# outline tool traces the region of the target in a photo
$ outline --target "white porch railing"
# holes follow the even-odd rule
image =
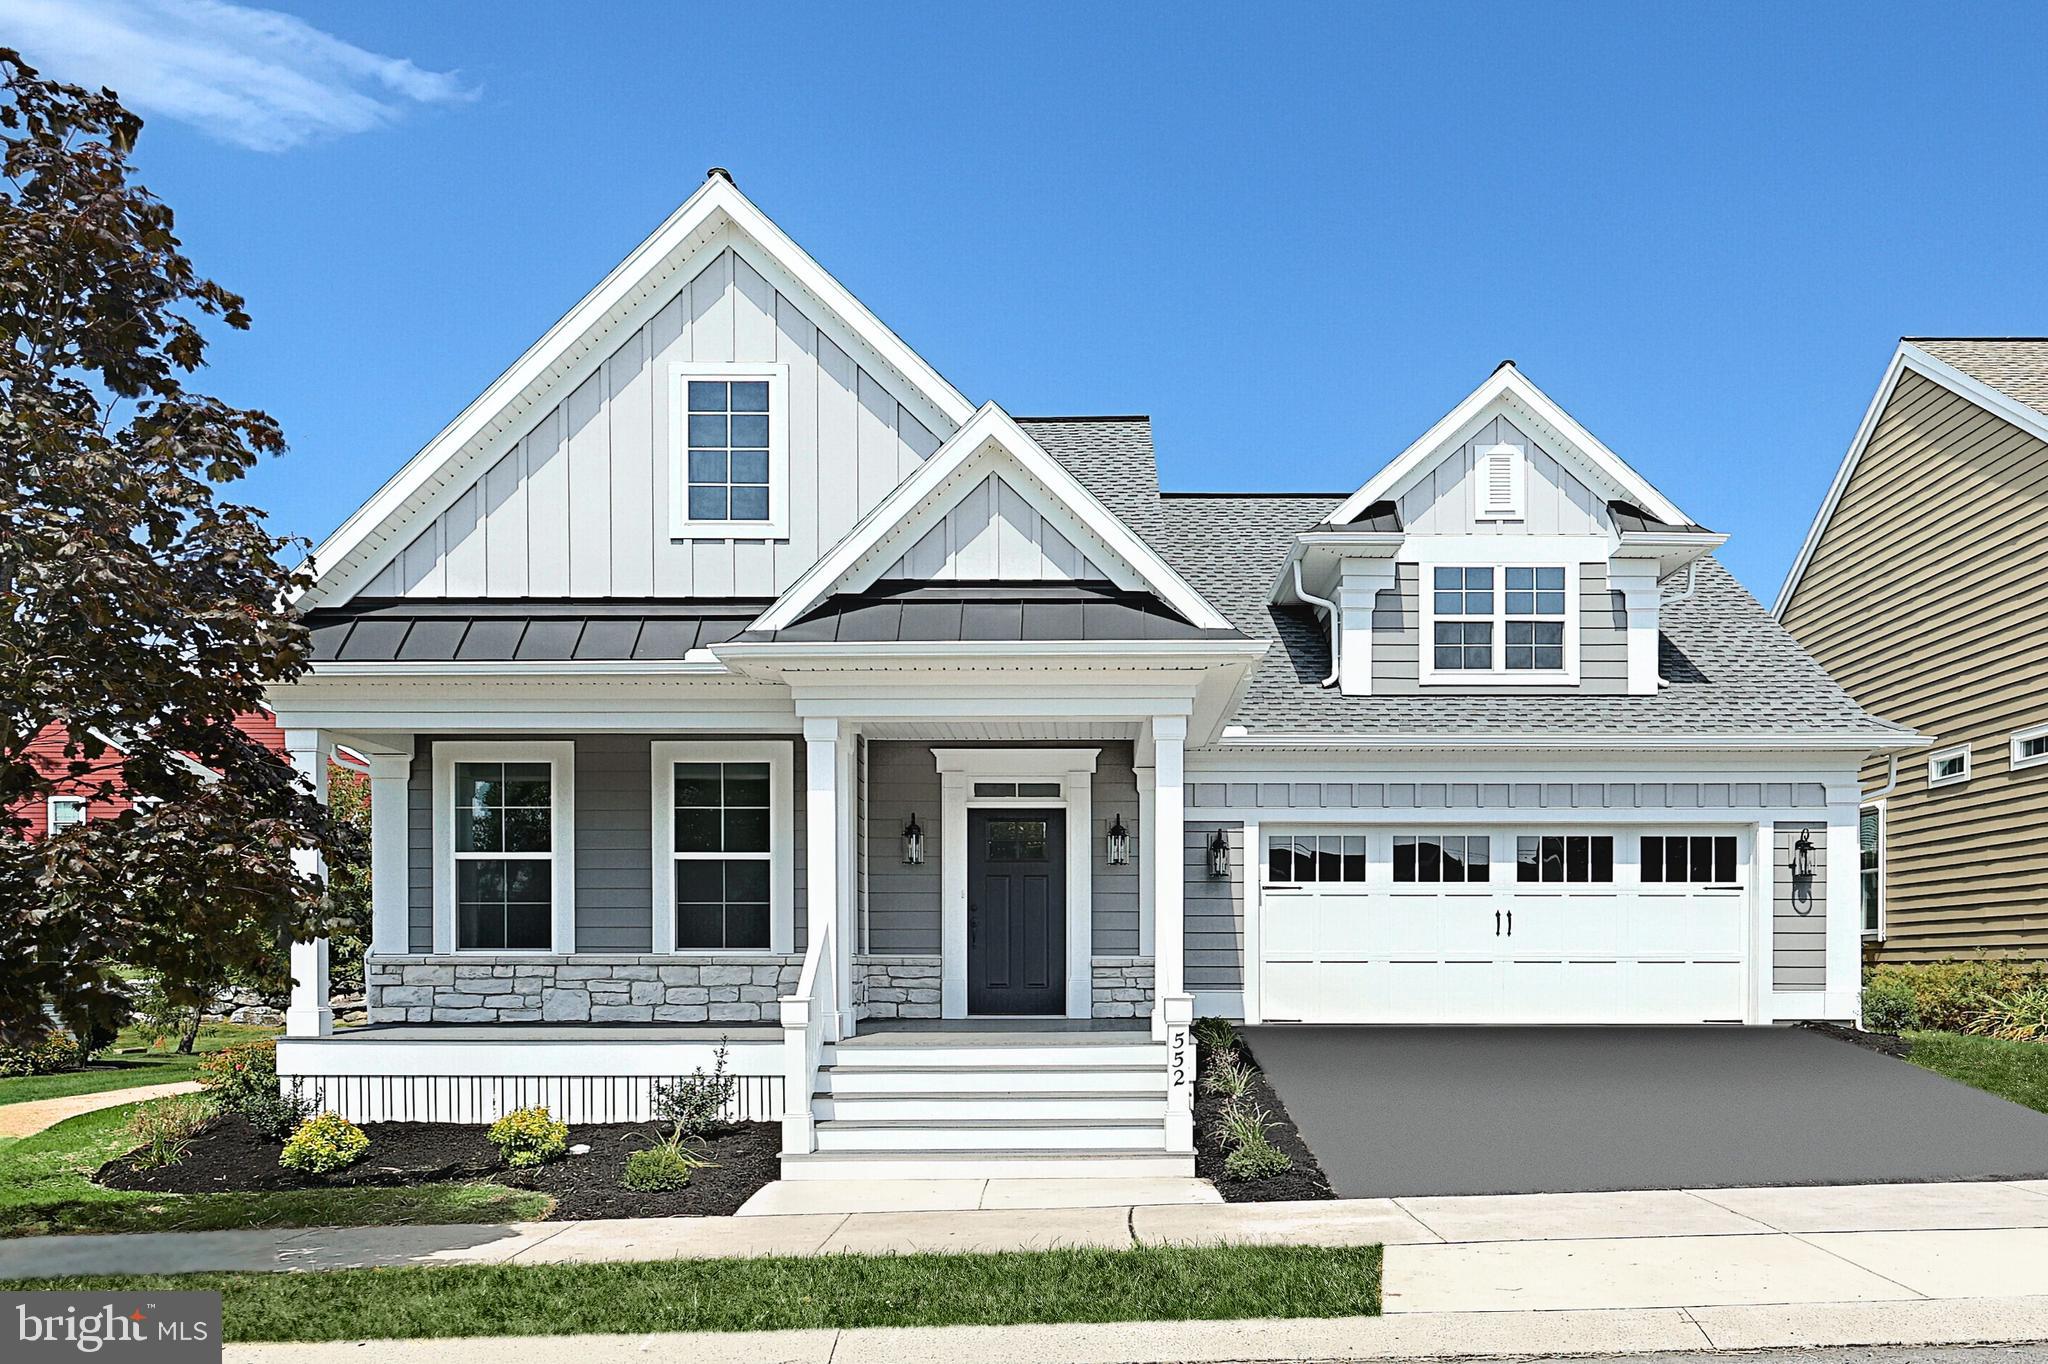
[[[804,963],[795,993],[780,999],[780,1015],[784,1044],[783,1149],[784,1154],[809,1154],[815,1150],[813,1098],[824,1045],[838,1040],[840,1006],[833,922],[828,916],[813,920]]]

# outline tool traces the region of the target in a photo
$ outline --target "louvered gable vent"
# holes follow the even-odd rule
[[[1526,457],[1522,446],[1507,444],[1480,447],[1477,453],[1475,519],[1492,521],[1521,520],[1525,516]]]

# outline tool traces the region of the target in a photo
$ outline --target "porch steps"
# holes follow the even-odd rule
[[[1165,1152],[1166,1048],[1143,1032],[889,1032],[868,1033],[826,1048],[813,1101],[816,1151],[782,1158],[785,1179],[1185,1177],[1192,1174],[1192,1157]]]

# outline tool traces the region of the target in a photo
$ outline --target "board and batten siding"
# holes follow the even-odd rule
[[[1771,834],[1772,988],[1781,991],[1820,991],[1826,988],[1826,858],[1827,828],[1824,820],[1806,824],[1775,824]],[[1802,831],[1811,840],[1810,876],[1799,876],[1794,873],[1794,850]]]
[[[1247,854],[1242,823],[1189,820],[1183,825],[1184,858],[1183,955],[1184,987],[1191,992],[1223,992],[1243,990],[1245,939],[1244,915]],[[1230,851],[1229,877],[1215,877],[1208,869],[1208,845],[1218,828],[1224,832]]]
[[[867,951],[879,954],[935,954],[941,951],[941,870],[947,851],[942,845],[942,787],[931,742],[874,740],[867,744],[866,894]],[[1088,745],[1101,748],[1091,786],[1091,828],[1086,831],[1092,860],[1091,953],[1096,956],[1136,956],[1139,944],[1139,835],[1133,834],[1131,862],[1123,866],[1107,866],[1102,859],[1109,824],[1121,812],[1127,828],[1137,829],[1138,799],[1131,744],[1125,740]],[[924,833],[925,862],[914,866],[902,862],[900,834],[914,813]],[[990,744],[996,747],[1072,747],[1063,741],[1042,744]],[[979,745],[946,742],[938,747],[959,748]]]
[[[837,346],[807,313],[729,248],[722,251],[643,327],[624,339],[602,367],[554,408],[364,587],[363,597],[722,597],[779,595],[942,443],[883,383]],[[781,539],[677,539],[669,534],[671,364],[681,361],[778,363],[788,365],[789,528]]]
[[[575,951],[580,954],[648,952],[652,945],[652,736],[618,735],[575,735]],[[412,953],[429,953],[433,946],[433,752],[436,739],[419,739],[408,782],[409,901],[408,938]],[[795,945],[800,952],[806,944],[807,894],[803,742],[784,739],[793,747],[795,845],[793,849]],[[541,742],[547,736],[466,736],[457,742]]]
[[[1396,586],[1377,592],[1372,617],[1372,686],[1375,694],[1392,695],[1452,692],[1471,693],[1526,693],[1526,688],[1468,683],[1422,686],[1419,679],[1422,566],[1409,561],[1396,565]],[[1627,621],[1622,595],[1609,587],[1605,563],[1587,563],[1578,567],[1580,678],[1577,691],[1591,695],[1627,694]]]
[[[1475,435],[1432,465],[1397,498],[1402,527],[1414,534],[1531,535],[1585,535],[1610,533],[1612,526],[1605,499],[1561,465],[1507,417],[1489,420]],[[1478,448],[1498,444],[1518,445],[1526,451],[1525,517],[1516,521],[1475,521],[1474,481]]]
[[[967,493],[882,575],[885,579],[932,581],[955,580],[1057,581],[1105,579],[1109,576],[1041,516],[1034,504],[998,475],[991,474]]]
[[[1929,735],[1935,749],[1968,743],[1973,763],[1969,782],[1930,789],[1925,751],[1901,756],[1898,788],[1886,799],[1883,960],[1909,962],[1976,956],[2048,958],[2048,766],[2011,770],[2011,733],[2048,720],[2048,476],[2048,444],[1935,381],[1907,369],[1900,377],[1781,617],[1787,628],[1868,711]],[[1887,762],[1873,757],[1861,771],[1863,790],[1874,793],[1887,782]]]

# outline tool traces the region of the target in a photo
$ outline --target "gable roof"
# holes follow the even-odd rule
[[[1908,338],[1901,339],[1776,597],[1771,615],[1781,619],[1791,602],[1825,530],[1902,376],[1909,370],[1939,384],[2043,440],[2048,440],[2048,338]]]
[[[665,297],[665,287],[721,232],[738,232],[845,329],[866,360],[917,400],[933,431],[943,438],[972,416],[974,406],[738,190],[725,170],[714,168],[694,193],[308,556],[315,569],[315,584],[299,597],[302,605],[316,605],[346,590],[353,579],[371,571],[410,540],[409,528],[434,509],[427,505],[436,492],[458,491],[500,453],[498,442],[519,439],[528,424],[584,380],[605,358],[642,312]]]
[[[1329,522],[1342,526],[1364,517],[1374,504],[1395,497],[1493,404],[1506,402],[1517,407],[1579,456],[1583,463],[1620,498],[1646,509],[1659,521],[1682,525],[1690,520],[1680,509],[1520,372],[1512,360],[1504,360],[1485,381],[1330,514]]]
[[[784,631],[834,593],[864,590],[891,556],[884,547],[899,539],[907,544],[922,522],[943,514],[948,504],[935,496],[951,479],[995,457],[1006,458],[1072,516],[1081,531],[1123,562],[1144,586],[1189,623],[1201,629],[1228,629],[1228,622],[1142,538],[996,404],[985,403],[970,420],[820,559],[754,624],[757,631]],[[876,571],[860,582],[859,567],[879,550]]]
[[[1328,632],[1312,609],[1272,604],[1267,592],[1296,535],[1326,520],[1337,508],[1333,498],[1269,496],[1195,498],[1165,494],[1162,504],[1166,555],[1247,637],[1274,642],[1258,665],[1232,720],[1250,731],[1240,742],[1254,745],[1262,736],[1411,746],[1487,742],[1542,746],[1554,742],[1673,746],[1688,740],[1754,746],[1876,748],[1917,742],[1913,732],[1867,714],[1712,557],[1701,559],[1695,597],[1664,604],[1659,669],[1666,685],[1653,695],[1542,694],[1538,695],[1347,695],[1319,683],[1330,671]],[[1218,543],[1230,543],[1233,554],[1214,553]]]
[[[1010,582],[894,582],[878,584],[862,592],[836,594],[789,626],[778,631],[751,631],[738,637],[741,643],[779,642],[894,643],[1113,642],[1162,640],[1243,639],[1233,628],[1203,629],[1190,624],[1149,592],[1123,590],[1108,582],[1048,581]]]

